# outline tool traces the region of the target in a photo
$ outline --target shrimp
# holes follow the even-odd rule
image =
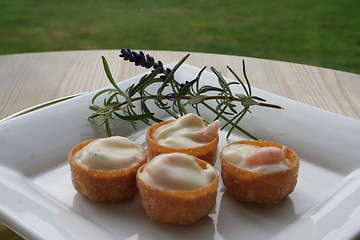
[[[206,143],[210,142],[215,139],[218,134],[219,129],[221,124],[220,125],[220,121],[216,120],[208,125],[203,131],[199,138],[199,142]]]
[[[247,165],[252,166],[258,166],[262,165],[279,163],[280,162],[285,161],[285,157],[284,150],[276,147],[263,147],[248,155],[245,159],[245,161]]]

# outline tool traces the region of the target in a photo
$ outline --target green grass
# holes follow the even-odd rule
[[[280,60],[307,64],[360,73],[360,0],[317,0],[259,0],[255,1],[185,0],[156,0],[150,1],[110,0],[96,1],[64,0],[60,1],[44,0],[1,0],[0,5],[0,54],[31,52],[94,49],[119,49],[123,48],[190,51],[229,54]]]

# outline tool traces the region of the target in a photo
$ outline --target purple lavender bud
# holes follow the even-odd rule
[[[180,89],[184,87],[188,84],[189,84],[189,81],[184,82],[186,83],[181,83],[180,85]]]
[[[161,61],[158,61],[158,62],[154,64],[153,68],[155,69],[159,68],[163,68],[163,65]]]
[[[141,66],[147,68],[151,68],[152,66],[154,70],[158,68],[161,68],[159,73],[164,73],[159,77],[164,80],[170,74],[171,70],[172,69],[168,68],[164,69],[163,64],[161,61],[155,62],[154,58],[148,54],[145,55],[143,51],[139,51],[139,53],[135,52],[130,49],[126,49],[124,48],[120,50],[120,54],[119,56],[123,58],[125,60],[132,62],[137,66]]]
[[[152,67],[151,63],[144,61],[146,62],[144,62],[140,65],[143,67],[148,68]]]
[[[146,55],[146,59],[149,63],[154,64],[154,58],[152,57],[148,54]]]
[[[145,62],[146,61],[145,56],[143,52],[140,52],[139,56],[138,54],[139,59],[141,59],[141,61]]]
[[[121,49],[121,54],[119,56],[124,58],[124,60],[130,60],[132,56],[131,54],[131,50],[129,49]]]

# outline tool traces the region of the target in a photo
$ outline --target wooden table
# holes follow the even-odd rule
[[[104,73],[100,56],[106,56],[116,81],[120,81],[147,71],[146,69],[134,66],[130,63],[119,59],[119,50],[99,50],[97,51],[76,51],[21,54],[0,56],[0,119],[4,118],[19,111],[41,103],[66,96],[95,90],[110,85]],[[248,76],[253,87],[257,87],[266,91],[350,117],[360,119],[360,75],[328,69],[298,64],[276,61],[237,56],[197,53],[192,53],[185,63],[202,68],[204,66],[213,66],[222,72],[224,76],[232,77],[226,67],[228,65],[240,74],[242,70],[241,61],[245,59]],[[161,60],[164,64],[178,61],[188,53],[184,52],[162,51],[145,51],[157,60]],[[8,231],[2,227],[0,236]]]
[[[104,73],[101,60],[101,55],[106,57],[116,80],[120,81],[148,70],[119,59],[119,50],[102,50],[100,51],[75,51],[21,54],[0,56],[0,119],[24,109],[50,100],[74,94],[91,91],[110,85]],[[232,77],[226,67],[228,65],[240,74],[242,68],[241,61],[245,58],[248,76],[253,86],[291,99],[354,118],[360,118],[360,75],[344,72],[298,64],[276,61],[236,56],[198,53],[192,53],[186,63],[199,67],[208,66],[214,66],[226,76]],[[145,51],[165,64],[179,61],[187,52],[157,51]]]

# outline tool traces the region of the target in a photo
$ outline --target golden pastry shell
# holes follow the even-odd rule
[[[133,197],[137,191],[136,182],[136,175],[137,169],[147,161],[147,157],[146,150],[142,147],[144,155],[144,159],[139,163],[129,168],[118,170],[113,170],[109,171],[89,169],[77,163],[75,159],[75,154],[88,144],[97,139],[92,139],[80,143],[73,147],[68,156],[68,160],[71,168],[71,177],[74,188],[83,195],[94,201],[101,202],[107,202],[116,203]]]
[[[217,157],[217,148],[219,140],[218,136],[210,142],[204,145],[192,148],[174,148],[161,145],[154,140],[154,134],[157,128],[166,124],[170,123],[175,120],[170,120],[162,122],[152,125],[147,131],[146,136],[147,150],[150,161],[154,157],[160,154],[176,152],[188,154],[201,159],[207,162],[213,166],[215,164]]]
[[[279,202],[282,199],[290,194],[294,189],[297,183],[297,179],[299,166],[299,158],[295,151],[287,147],[285,149],[285,156],[290,162],[291,168],[285,171],[270,173],[261,173],[244,170],[234,165],[225,158],[221,151],[220,155],[222,180],[228,192],[236,199],[240,201],[252,202],[264,204],[271,204]],[[269,146],[281,148],[284,146],[274,142],[259,140],[250,140],[248,141],[240,141],[234,142],[224,147],[223,149],[228,146],[234,144],[248,144],[260,147],[269,147]]]
[[[182,225],[188,225],[209,214],[213,209],[215,207],[218,183],[218,177],[216,171],[214,171],[215,176],[213,181],[209,185],[190,191],[181,191],[165,190],[154,187],[141,180],[139,175],[147,165],[146,163],[138,169],[137,180],[137,184],[142,205],[147,215],[153,220],[164,223],[170,223]],[[195,158],[198,164],[205,170],[207,162],[200,160],[202,159]]]

